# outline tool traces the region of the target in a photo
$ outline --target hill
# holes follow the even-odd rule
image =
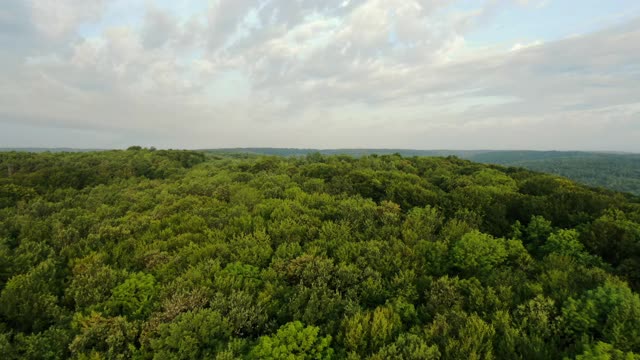
[[[627,192],[640,195],[640,155],[635,154],[585,153],[579,152],[488,152],[467,157],[474,161],[523,167],[532,170],[557,174],[588,185],[604,187],[613,190]]]
[[[287,156],[302,156],[316,152],[326,155],[333,155],[340,154],[354,156],[362,156],[374,154],[382,155],[399,154],[403,156],[455,156],[477,162],[519,167],[563,176],[588,185],[640,195],[640,154],[566,151],[504,151],[482,150],[418,150],[396,149],[329,149],[323,150],[313,149],[259,148],[233,148],[227,149],[203,150],[209,153],[235,154],[240,153]]]
[[[434,156],[441,157],[454,156],[477,162],[527,168],[526,169],[560,175],[587,185],[640,195],[640,154],[593,152],[565,151],[505,151],[483,150],[422,150],[400,149],[308,149],[286,148],[228,148],[218,149],[199,150],[209,154],[220,154],[237,157],[241,154],[287,156],[304,156],[314,153],[319,153],[325,155],[346,155],[360,157],[374,154],[381,155],[399,154],[406,157],[417,156]],[[63,148],[30,148],[4,149],[0,148],[1,151],[38,152],[79,152],[106,151],[102,150]]]
[[[640,200],[630,195],[584,186],[560,177],[522,169],[476,163],[455,157],[405,157],[398,155],[329,156],[316,153],[296,157],[214,154],[207,156],[200,152],[134,149],[129,150],[79,153],[0,153],[0,351],[5,359],[41,358],[202,359],[464,359],[638,358],[640,347]]]

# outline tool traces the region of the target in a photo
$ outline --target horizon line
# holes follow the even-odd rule
[[[160,147],[136,145],[131,145],[123,147],[103,148],[70,147],[68,146],[44,147],[25,146],[23,147],[0,147],[0,151],[20,151],[37,150],[46,152],[50,150],[65,151],[63,150],[82,151],[100,151],[123,150],[133,146],[140,146],[144,149],[153,148],[159,150],[178,150],[201,151],[247,150],[291,150],[314,151],[338,151],[342,150],[353,151],[412,151],[469,152],[565,152],[594,153],[617,154],[640,154],[640,152],[615,150],[587,150],[573,149],[569,150],[549,149],[528,149],[524,148],[504,149],[479,148],[475,149],[435,148],[420,149],[418,148],[406,148],[384,147],[378,148],[370,147],[346,147],[326,148],[304,147],[281,147],[259,146],[249,146],[198,148],[186,148]]]

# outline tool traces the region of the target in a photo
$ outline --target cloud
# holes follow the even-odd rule
[[[30,9],[32,22],[41,34],[51,40],[58,40],[72,33],[82,23],[94,21],[99,18],[105,7],[106,0],[58,0],[54,1],[42,0],[26,0],[27,5]]]
[[[6,51],[0,54],[0,127],[53,128],[121,135],[122,140],[139,136],[160,146],[187,147],[244,146],[467,148],[590,148],[640,151],[631,134],[637,133],[640,86],[640,20],[570,38],[539,41],[527,37],[509,46],[494,44],[479,46],[472,41],[475,32],[488,25],[497,6],[537,7],[542,1],[487,1],[473,7],[454,1],[398,0],[358,0],[346,1],[222,0],[192,8],[194,2],[137,2],[145,10],[132,14],[126,22],[107,17],[119,3],[106,1],[8,1],[0,10],[0,43]],[[0,141],[12,146],[34,146],[39,139],[0,137]],[[74,138],[61,138],[59,146],[73,146]],[[110,146],[111,136],[99,137],[102,146]],[[88,26],[94,30],[89,34],[81,30]]]
[[[172,16],[168,11],[151,6],[150,6],[145,15],[143,28],[141,29],[144,46],[148,48],[155,48],[163,46],[168,41],[178,32],[178,28],[177,19]]]
[[[535,40],[537,41],[521,44],[523,43],[517,43],[515,44],[511,47],[510,51],[517,51],[535,46],[543,45],[542,44],[543,42],[539,40]]]

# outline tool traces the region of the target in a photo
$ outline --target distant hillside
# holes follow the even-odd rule
[[[341,154],[355,156],[363,156],[373,154],[381,155],[398,153],[404,156],[455,156],[477,162],[500,165],[521,167],[532,170],[560,175],[591,186],[597,186],[619,191],[640,195],[640,154],[567,151],[503,151],[481,150],[422,150],[400,149],[306,149],[284,148],[229,148],[221,149],[204,150],[205,152],[221,154],[240,153],[287,156],[302,156],[312,153],[320,153],[326,155],[332,155]]]
[[[575,153],[558,153],[554,154],[532,153],[530,157],[506,153],[497,152],[476,155],[468,158],[473,161],[523,167],[531,170],[557,174],[591,186],[599,186],[614,190],[632,193],[640,196],[640,155],[636,154]]]
[[[568,151],[530,151],[522,150],[506,151],[484,150],[425,150],[403,149],[337,149],[263,148],[222,148],[199,150],[206,153],[222,155],[239,154],[287,156],[304,156],[308,154],[317,153],[325,155],[346,155],[359,157],[373,154],[384,155],[397,153],[407,157],[414,156],[433,156],[440,157],[453,156],[481,163],[520,167],[532,170],[560,175],[588,185],[640,195],[640,154]],[[65,148],[0,148],[0,151],[37,152],[85,152],[102,150]]]
[[[490,150],[425,150],[403,149],[322,149],[300,148],[222,148],[220,149],[211,149],[201,150],[208,153],[227,154],[240,153],[244,153],[265,155],[288,156],[303,156],[312,153],[319,153],[325,155],[339,155],[362,156],[374,154],[385,155],[398,153],[404,156],[457,156],[463,158],[468,158],[485,153],[494,152]]]

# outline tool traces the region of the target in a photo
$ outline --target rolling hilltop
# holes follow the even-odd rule
[[[222,148],[216,149],[197,150],[212,154],[223,154],[229,156],[236,156],[243,154],[286,156],[303,156],[314,153],[318,153],[326,155],[346,155],[355,156],[400,154],[405,157],[420,156],[434,156],[441,157],[454,156],[476,162],[526,168],[531,170],[559,175],[587,185],[640,195],[640,154],[612,152],[549,151],[529,151],[507,150],[503,151],[487,150],[422,150],[400,149],[310,149],[288,148]],[[0,151],[39,152],[78,152],[107,151],[102,149],[47,148],[0,148]]]
[[[373,154],[381,155],[398,153],[404,156],[455,156],[477,162],[500,165],[521,167],[536,171],[545,172],[560,175],[591,186],[597,186],[619,191],[640,195],[640,154],[635,154],[604,152],[550,151],[503,151],[481,150],[418,150],[396,149],[330,149],[326,150],[308,149],[264,148],[231,148],[225,149],[204,150],[211,153],[248,153],[287,156],[300,156],[315,152],[328,155],[339,154],[358,156]]]

